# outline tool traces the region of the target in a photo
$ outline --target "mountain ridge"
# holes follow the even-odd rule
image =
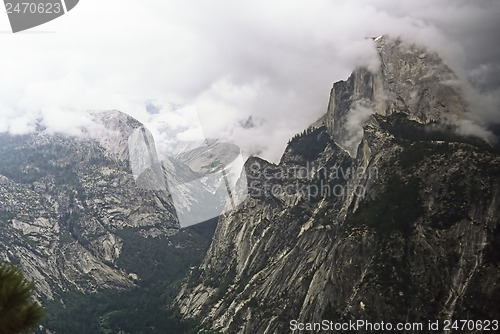
[[[138,189],[130,171],[127,144],[129,133],[142,125],[133,118],[117,111],[91,113],[96,123],[93,129],[89,129],[87,137],[48,134],[42,129],[35,133],[22,136],[2,135],[2,141],[0,171],[2,182],[1,200],[3,213],[6,219],[2,219],[0,247],[2,251],[2,260],[17,263],[34,280],[38,293],[50,299],[55,298],[57,291],[64,291],[69,288],[88,292],[109,287],[122,289],[134,286],[127,274],[115,265],[123,246],[123,240],[112,231],[126,227],[137,227],[147,234],[168,235],[180,229],[169,195],[161,192],[151,193]]]
[[[386,116],[396,112],[401,112],[407,114],[409,119],[424,124],[434,123],[450,127],[455,131],[471,135],[471,131],[465,127],[467,123],[477,123],[470,111],[469,105],[466,101],[458,78],[455,74],[435,53],[429,52],[424,48],[412,44],[408,45],[399,40],[383,35],[374,40],[381,64],[377,71],[370,71],[364,68],[357,68],[346,81],[339,81],[334,84],[330,94],[330,98],[324,122],[338,143],[349,151],[354,157],[362,134],[361,124],[374,114]]]
[[[278,166],[256,157],[246,162],[249,196],[238,208],[221,216],[212,243],[201,265],[193,272],[177,297],[175,304],[186,318],[199,319],[216,331],[236,333],[282,333],[290,330],[291,319],[304,323],[328,320],[338,322],[361,319],[372,321],[417,322],[425,323],[429,320],[494,318],[498,309],[494,301],[500,294],[500,290],[485,283],[499,281],[499,267],[492,248],[499,223],[500,155],[481,140],[475,141],[456,134],[450,125],[468,117],[460,91],[447,83],[456,76],[435,55],[422,53],[421,49],[403,45],[401,41],[384,38],[375,41],[382,59],[381,69],[376,73],[357,68],[348,80],[334,83],[323,127],[313,127],[291,140]],[[339,177],[322,171],[365,171],[378,171],[372,174],[361,173],[358,177]],[[305,175],[287,173],[289,168],[302,169]],[[349,124],[353,111],[363,117]],[[483,304],[469,302],[480,295]]]

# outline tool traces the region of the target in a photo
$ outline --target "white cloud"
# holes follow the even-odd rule
[[[374,109],[370,107],[369,102],[361,100],[352,105],[346,116],[345,128],[346,130],[346,135],[343,139],[344,142],[340,143],[343,147],[345,147],[352,157],[356,157],[357,149],[362,139],[363,135],[363,124],[368,120],[369,116],[375,113]]]
[[[55,133],[64,134],[72,136],[83,136],[84,134],[83,130],[86,129],[94,130],[93,122],[90,114],[82,112],[78,110],[63,110],[55,108],[44,108],[41,112],[41,125],[47,128],[47,133]]]
[[[427,45],[440,53],[449,64],[464,78],[484,63],[498,69],[497,47],[499,2],[490,1],[442,0],[404,1],[388,0],[318,1],[290,0],[235,2],[224,0],[203,1],[199,0],[180,1],[85,0],[63,17],[31,30],[45,33],[0,34],[0,131],[25,132],[33,129],[34,120],[41,115],[47,118],[45,124],[52,128],[74,133],[85,119],[72,118],[76,122],[69,122],[60,114],[82,110],[117,109],[128,113],[146,123],[160,141],[157,146],[169,145],[168,129],[178,126],[173,105],[191,106],[198,109],[203,130],[208,138],[217,136],[236,143],[248,153],[260,152],[265,158],[277,161],[289,137],[320,117],[326,110],[330,89],[334,81],[346,79],[353,68],[360,65],[377,66],[376,55],[369,38],[387,33]],[[244,129],[239,124],[250,116],[263,120],[256,128]],[[158,114],[147,113],[145,107],[152,100],[161,107]],[[489,108],[498,110],[498,101],[490,88]],[[0,30],[9,30],[7,15],[0,17]],[[491,122],[499,119],[491,112],[482,112]]]

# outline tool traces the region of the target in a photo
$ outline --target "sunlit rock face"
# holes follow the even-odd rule
[[[481,139],[461,136],[455,131],[456,124],[469,115],[455,75],[434,53],[383,36],[373,41],[382,61],[376,73],[357,68],[348,80],[335,83],[324,119],[291,140],[279,164],[275,165],[255,157],[249,159],[245,166],[249,194],[237,208],[221,217],[211,246],[202,264],[193,271],[177,297],[176,304],[186,318],[200,319],[208,325],[225,333],[285,333],[290,331],[290,321],[309,322],[358,320],[426,323],[438,319],[493,319],[499,314],[500,282],[499,260],[500,155]]]

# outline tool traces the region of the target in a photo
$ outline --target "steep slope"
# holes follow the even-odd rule
[[[336,142],[348,150],[352,156],[356,156],[356,150],[362,135],[362,123],[366,121],[371,114],[375,113],[386,116],[396,113],[403,112],[412,120],[425,124],[437,121],[448,126],[457,127],[467,116],[466,104],[457,77],[451,69],[444,64],[437,54],[428,52],[424,49],[413,45],[404,44],[401,40],[392,40],[384,36],[375,39],[375,45],[380,56],[381,65],[379,71],[373,73],[365,69],[359,69],[352,73],[348,80],[335,83],[332,89],[325,121],[331,134],[335,137]]]
[[[182,229],[174,235],[143,238],[130,229],[126,229],[117,232],[124,241],[120,257],[117,261],[117,265],[126,271],[135,273],[130,277],[136,286],[127,290],[101,289],[95,293],[83,293],[68,291],[61,294],[58,299],[43,301],[48,313],[43,323],[44,327],[50,329],[50,333],[102,334],[108,333],[159,334],[194,333],[198,324],[191,321],[181,321],[177,311],[167,308],[179,290],[179,285],[189,272],[191,267],[199,265],[209,246],[216,224],[215,220]]]
[[[290,320],[302,322],[365,320],[373,322],[422,322],[440,319],[495,319],[499,313],[498,305],[500,276],[498,245],[500,194],[500,156],[488,143],[476,138],[459,136],[454,130],[468,115],[455,75],[436,55],[382,36],[375,41],[382,62],[377,74],[358,68],[348,80],[335,83],[323,126],[317,125],[291,140],[278,166],[257,158],[247,160],[246,169],[249,195],[239,207],[220,218],[212,244],[202,264],[194,270],[175,301],[185,318],[197,318],[225,333],[284,333],[290,331]],[[358,332],[369,332],[364,328],[358,328]]]
[[[120,268],[117,263],[123,248],[124,240],[117,232],[127,229],[134,229],[136,234],[144,237],[151,236],[172,235],[178,231],[179,226],[169,194],[164,191],[146,191],[138,188],[130,170],[127,144],[130,133],[142,125],[134,119],[117,111],[93,113],[96,124],[95,129],[90,129],[86,138],[47,134],[41,128],[37,133],[21,136],[1,135],[0,160],[0,247],[2,260],[17,263],[35,283],[38,293],[52,300],[60,291],[75,290],[90,292],[107,288],[129,288],[135,285],[128,277],[129,273]]]
[[[178,292],[180,281],[185,278],[191,267],[199,265],[210,243],[217,221],[212,219],[193,227],[181,228],[179,212],[203,208],[203,200],[220,201],[215,195],[219,184],[226,189],[224,182],[203,183],[207,165],[216,169],[228,162],[220,160],[228,155],[228,145],[213,143],[206,149],[197,149],[184,156],[162,158],[158,156],[152,135],[140,122],[118,111],[88,112],[92,122],[79,129],[81,135],[53,134],[39,124],[37,131],[28,135],[16,136],[5,133],[0,134],[0,261],[16,263],[34,283],[38,298],[46,308],[47,314],[39,333],[164,333],[166,328],[175,333],[191,331],[197,324],[193,322],[182,322],[175,310],[167,310],[167,306]],[[199,179],[198,187],[191,187],[185,182]],[[174,197],[169,186],[174,183],[179,186]],[[212,217],[205,214],[197,223]]]

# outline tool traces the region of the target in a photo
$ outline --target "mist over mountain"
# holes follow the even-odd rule
[[[173,115],[164,118],[161,127],[172,131],[158,142],[142,122],[119,111],[80,112],[59,121],[57,112],[33,118],[28,128],[10,128],[0,134],[0,260],[17,264],[35,284],[37,296],[49,313],[39,333],[194,333],[198,332],[245,333],[289,333],[290,322],[351,321],[357,320],[426,323],[431,320],[462,319],[495,319],[500,312],[497,301],[500,297],[499,236],[500,155],[493,142],[498,128],[481,120],[467,96],[467,88],[438,54],[415,43],[384,35],[367,41],[373,50],[369,65],[356,67],[348,79],[334,83],[321,118],[291,138],[277,164],[254,155],[245,161],[240,175],[240,150],[236,145],[200,137],[200,128]],[[258,115],[240,120],[241,126],[249,131],[263,125],[263,119]],[[190,139],[176,146],[167,146],[180,136]],[[159,116],[157,106],[150,104],[148,113]]]
[[[175,301],[185,318],[197,319],[223,333],[282,333],[293,330],[293,324],[320,323],[324,320],[340,323],[361,320],[377,322],[426,324],[430,321],[458,319],[494,319],[499,313],[498,305],[500,273],[498,251],[500,172],[500,154],[483,138],[487,131],[468,131],[464,126],[475,124],[456,76],[436,54],[416,45],[382,35],[374,41],[379,55],[380,67],[374,71],[364,68],[357,68],[348,79],[334,84],[327,113],[315,124],[290,140],[278,165],[255,157],[245,163],[249,197],[235,210],[221,216],[210,248],[201,265],[193,271]],[[423,327],[406,331],[415,333],[426,331]],[[361,326],[356,332],[367,333],[371,330]]]
[[[0,134],[0,261],[14,263],[33,281],[38,300],[47,308],[47,316],[39,333],[98,333],[105,330],[137,332],[148,326],[141,321],[154,322],[161,333],[161,327],[189,328],[166,311],[167,297],[157,297],[169,293],[178,280],[183,278],[191,266],[199,263],[213,234],[214,221],[203,224],[199,227],[182,229],[178,216],[180,212],[161,178],[152,177],[153,166],[149,164],[135,177],[132,164],[136,147],[156,156],[156,150],[150,133],[135,119],[119,111],[104,111],[85,114],[90,123],[82,123],[78,133],[54,134],[41,125],[34,132],[23,135]],[[176,166],[177,178],[195,172],[179,161]],[[204,189],[198,189],[197,198],[185,191],[181,200],[194,205]],[[144,314],[137,313],[135,304],[145,300]],[[190,157],[202,163],[194,152]],[[154,312],[165,315],[158,319]],[[133,135],[139,131],[146,137]],[[106,316],[106,324],[98,321]],[[152,295],[159,299],[150,301]],[[151,142],[143,141],[149,137]],[[136,321],[131,315],[139,317]]]
[[[419,1],[369,0],[344,1],[318,0],[313,3],[306,0],[257,0],[245,5],[218,0],[208,3],[202,0],[194,0],[187,2],[146,0],[136,3],[130,0],[109,0],[75,7],[70,16],[55,20],[33,31],[40,34],[6,35],[2,40],[5,51],[0,56],[0,132],[25,134],[35,129],[37,120],[46,119],[47,128],[64,132],[83,123],[81,111],[118,109],[141,121],[153,133],[158,148],[168,138],[165,124],[171,124],[177,114],[195,108],[199,113],[206,136],[220,138],[237,145],[248,154],[258,155],[276,163],[286,147],[287,140],[323,114],[328,102],[327,95],[332,83],[348,77],[356,66],[377,65],[378,60],[370,38],[384,34],[401,37],[409,43],[416,43],[436,52],[464,83],[471,82],[466,90],[473,114],[486,123],[498,123],[500,62],[498,46],[500,2],[491,0],[423,0]],[[110,25],[109,14],[120,7],[120,15],[115,15]],[[253,116],[255,127],[246,127],[245,121]],[[6,15],[3,22],[5,31],[10,29]],[[53,34],[42,34],[46,31],[62,32]]]

